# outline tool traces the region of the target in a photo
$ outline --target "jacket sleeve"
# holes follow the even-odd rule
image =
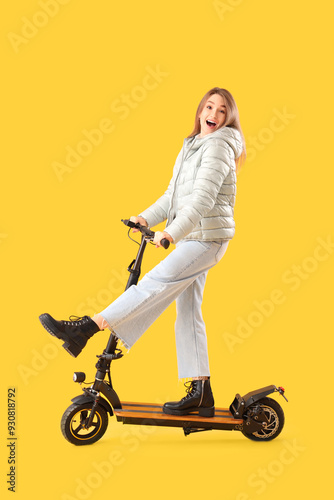
[[[180,167],[183,150],[182,148],[175,162],[173,170],[173,176],[169,184],[167,189],[163,195],[153,204],[148,208],[138,215],[142,217],[147,221],[149,227],[152,227],[167,219],[168,215],[173,188],[179,167]]]
[[[138,215],[142,217],[147,221],[149,227],[152,227],[167,219],[168,209],[169,209],[172,187],[173,178],[170,182],[168,187],[164,194],[152,205],[148,208]]]
[[[230,170],[230,154],[229,150],[230,146],[223,140],[209,140],[204,147],[200,165],[198,169],[194,183],[192,194],[188,197],[186,202],[180,209],[174,220],[165,229],[172,237],[175,244],[192,231],[196,227],[200,221],[214,206],[222,185]]]

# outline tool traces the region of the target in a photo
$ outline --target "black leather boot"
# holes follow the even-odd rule
[[[163,405],[163,413],[174,415],[185,415],[190,413],[194,413],[204,417],[213,417],[215,409],[214,406],[214,400],[210,384],[210,379],[204,380],[193,380],[184,384],[187,388],[187,395],[177,402],[168,402]]]
[[[87,343],[88,339],[100,330],[97,324],[88,316],[81,317],[71,316],[69,317],[70,321],[57,321],[49,314],[46,313],[39,316],[39,319],[44,328],[52,335],[65,342],[62,347],[70,354],[74,357],[78,356]]]

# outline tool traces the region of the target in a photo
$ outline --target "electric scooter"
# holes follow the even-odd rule
[[[111,362],[120,359],[123,355],[121,349],[117,348],[118,338],[111,334],[106,348],[98,358],[96,366],[97,370],[94,383],[89,387],[84,387],[82,394],[72,399],[72,403],[63,414],[61,421],[61,429],[64,436],[69,442],[75,445],[87,445],[98,441],[104,434],[108,426],[109,415],[116,416],[117,421],[127,424],[176,427],[182,427],[185,436],[195,432],[214,430],[232,430],[241,431],[247,438],[257,441],[270,441],[277,437],[282,430],[284,423],[284,411],[277,401],[266,396],[277,391],[286,400],[283,387],[278,387],[271,385],[252,391],[243,396],[237,393],[229,408],[216,408],[214,417],[203,417],[193,412],[183,416],[164,414],[162,405],[147,403],[121,402],[112,385],[110,370]],[[128,236],[139,245],[137,256],[131,263],[128,268],[130,275],[125,289],[137,284],[141,270],[141,265],[145,249],[148,242],[153,240],[155,233],[146,227],[128,220],[121,221],[129,227]],[[141,244],[130,237],[131,228],[137,228],[141,233]],[[75,382],[82,384],[85,380],[85,372],[75,372],[73,378]],[[167,249],[170,241],[163,239],[160,244]]]

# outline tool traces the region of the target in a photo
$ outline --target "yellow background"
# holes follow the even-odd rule
[[[6,398],[8,386],[17,388],[17,499],[134,498],[186,498],[247,499],[318,498],[332,489],[327,453],[331,448],[331,355],[333,327],[332,294],[333,248],[322,243],[334,239],[332,219],[332,112],[329,107],[333,84],[330,80],[332,29],[328,2],[271,2],[260,0],[108,2],[27,0],[9,3],[1,16],[2,50],[2,169],[0,235],[1,283],[1,495],[7,497]],[[199,99],[214,85],[228,88],[236,98],[250,157],[239,176],[236,215],[237,231],[225,257],[208,279],[203,309],[207,325],[213,388],[217,406],[228,406],[235,396],[269,384],[284,385],[289,403],[278,397],[287,419],[282,435],[271,443],[253,443],[239,433],[213,431],[184,437],[181,429],[123,426],[112,419],[104,438],[92,446],[74,447],[62,437],[59,426],[61,415],[81,388],[72,383],[72,371],[86,371],[88,382],[94,375],[95,356],[106,346],[107,332],[94,337],[79,358],[71,358],[41,326],[37,316],[46,311],[63,320],[71,314],[92,314],[104,308],[126,286],[126,269],[136,251],[119,219],[138,213],[163,193],[184,137],[190,133]],[[184,387],[178,382],[173,328],[175,312],[171,306],[123,359],[113,365],[114,385],[122,400],[162,402],[184,396]],[[149,247],[142,271],[148,270],[164,256],[164,251]],[[87,146],[85,132],[104,126],[97,145]],[[71,149],[83,151],[75,167],[66,156]],[[67,167],[60,175],[56,162]],[[258,311],[267,304],[267,315]]]

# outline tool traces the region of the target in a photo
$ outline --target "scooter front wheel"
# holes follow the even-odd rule
[[[73,404],[67,408],[62,417],[61,422],[61,430],[65,438],[74,445],[86,445],[94,443],[100,439],[104,434],[108,426],[108,415],[105,409],[101,406],[97,406],[93,420],[90,426],[87,428],[87,423],[92,410],[93,402],[88,402],[80,405]]]

